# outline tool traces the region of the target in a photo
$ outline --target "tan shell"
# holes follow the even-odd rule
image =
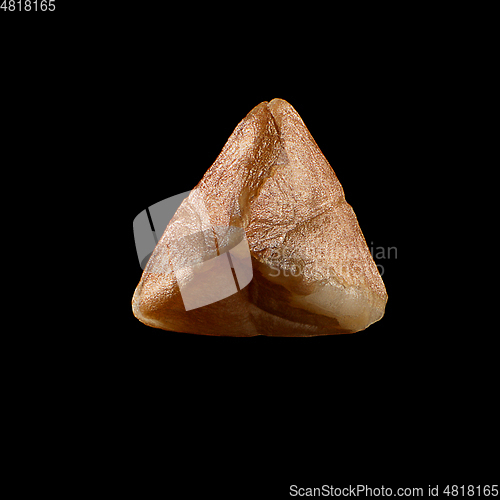
[[[385,286],[369,251],[353,210],[345,200],[341,184],[298,114],[289,103],[280,98],[258,105],[239,123],[216,160],[176,213],[153,252],[134,294],[132,303],[134,315],[144,324],[167,330],[209,335],[240,336],[268,335],[273,336],[308,336],[347,333],[362,330],[383,317],[387,298]],[[177,261],[196,256],[186,254],[215,251],[201,242],[199,246],[179,248],[178,242],[188,234],[210,228],[238,227],[243,230],[248,242],[253,270],[253,278],[249,285],[222,300],[191,310],[186,310],[172,265]],[[203,209],[204,222],[199,215]]]

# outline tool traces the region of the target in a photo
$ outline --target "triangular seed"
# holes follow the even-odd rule
[[[145,324],[167,330],[210,335],[249,336],[261,334],[275,336],[307,336],[349,333],[362,330],[383,316],[387,299],[385,287],[367,246],[353,210],[345,200],[342,186],[295,109],[284,100],[275,99],[256,106],[238,125],[215,162],[178,210],[157,245],[145,269],[133,298],[133,310],[136,317]],[[234,280],[237,275],[244,276],[245,285],[235,286]],[[196,307],[188,309],[188,301]]]

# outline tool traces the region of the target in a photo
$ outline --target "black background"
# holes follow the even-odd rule
[[[28,149],[37,159],[30,183],[53,186],[40,208],[55,202],[57,216],[70,214],[58,252],[71,260],[50,277],[62,291],[47,323],[55,331],[39,335],[41,366],[29,380],[57,435],[62,436],[61,457],[79,455],[84,479],[109,479],[110,490],[131,484],[144,467],[147,480],[138,481],[140,493],[152,482],[163,482],[163,493],[175,489],[193,494],[240,492],[238,496],[287,498],[289,485],[310,486],[354,484],[408,486],[472,482],[471,465],[490,441],[491,398],[477,396],[477,388],[494,379],[493,364],[483,360],[490,350],[483,343],[463,339],[461,331],[472,328],[468,319],[459,331],[446,325],[449,316],[461,312],[459,301],[444,307],[442,281],[429,265],[441,266],[436,237],[445,216],[435,205],[440,196],[435,186],[447,154],[438,148],[445,140],[444,116],[454,118],[448,103],[453,90],[452,61],[462,56],[441,28],[451,22],[430,13],[421,24],[405,14],[356,12],[347,17],[306,6],[291,20],[282,7],[276,12],[250,5],[227,21],[215,6],[189,7],[190,12],[133,4],[81,5],[60,1],[54,14],[1,13],[4,78],[3,104],[15,112],[5,116],[4,144],[15,144],[21,159]],[[310,338],[220,338],[161,331],[143,325],[132,315],[131,298],[141,275],[131,222],[146,207],[175,194],[192,189],[214,161],[237,123],[259,102],[277,97],[285,99],[295,107],[336,173],[370,247],[397,247],[397,258],[379,260],[389,298],[384,318],[364,331],[350,335]],[[480,411],[481,423],[467,419],[464,409]],[[30,131],[30,148],[13,140]],[[493,481],[485,463],[483,483]],[[85,485],[77,471],[74,485]],[[47,234],[53,224],[42,222]]]

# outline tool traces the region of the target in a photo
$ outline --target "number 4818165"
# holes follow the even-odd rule
[[[5,0],[0,4],[0,9],[7,11],[32,11],[54,11],[56,7],[55,4],[55,0]]]

